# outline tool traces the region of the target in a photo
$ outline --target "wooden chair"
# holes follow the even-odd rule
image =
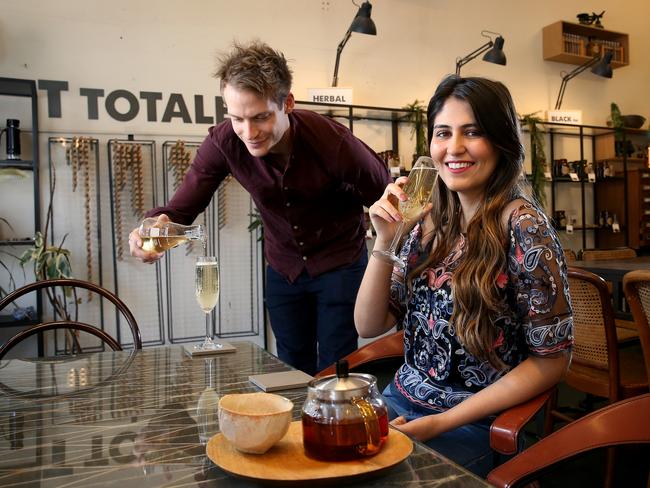
[[[650,394],[645,394],[609,405],[578,420],[551,434],[491,471],[487,478],[488,482],[496,487],[507,488],[518,486],[528,486],[546,469],[572,457],[595,449],[626,444],[650,444]]]
[[[648,379],[640,349],[633,347],[620,348],[616,335],[613,309],[606,283],[602,278],[588,271],[578,268],[568,267],[568,279],[573,309],[574,341],[572,360],[564,380],[565,385],[584,393],[608,399],[610,403],[648,392]],[[557,404],[557,394],[551,398],[545,422],[545,430],[548,434],[553,428],[556,419],[571,423],[575,418],[559,410]],[[607,484],[611,486],[614,463],[612,452],[608,464]]]
[[[605,249],[584,249],[580,251],[580,257],[584,260],[619,260],[633,258],[637,256],[635,249],[625,247]],[[626,342],[638,340],[638,333],[634,322],[621,319],[615,319],[616,327],[616,331],[619,342],[623,343]],[[610,295],[613,295],[613,283],[606,281]],[[622,297],[612,297],[615,301],[619,301]]]
[[[402,363],[404,358],[403,343],[403,331],[399,331],[385,336],[363,346],[345,357],[348,362],[350,371],[356,371],[372,374],[377,377],[380,390],[392,379],[397,369]],[[555,386],[530,400],[507,410],[498,415],[491,425],[490,434],[490,444],[493,450],[500,454],[509,455],[517,453],[519,448],[519,436],[525,426],[547,403],[551,397],[555,388]],[[316,374],[317,378],[335,373],[335,364]]]
[[[638,332],[645,360],[646,372],[650,379],[650,270],[636,270],[628,273],[624,276],[623,283],[624,292],[629,305],[631,309]]]
[[[101,328],[96,326],[78,321],[77,296],[77,289],[83,289],[88,290],[113,303],[127,323],[132,335],[134,349],[142,349],[142,342],[139,328],[133,315],[124,302],[111,292],[93,283],[76,279],[53,279],[38,281],[24,286],[5,296],[0,302],[0,311],[19,298],[31,292],[38,290],[45,290],[49,298],[61,320],[40,323],[22,331],[16,334],[0,347],[0,359],[4,356],[10,349],[28,337],[50,330],[58,330],[62,329],[71,331],[72,345],[71,352],[83,352],[77,336],[79,331],[87,332],[99,338],[114,350],[122,350],[122,346]],[[56,290],[60,288],[70,292],[73,298],[71,302],[75,304],[73,312],[70,310],[64,297],[65,293],[57,295]]]

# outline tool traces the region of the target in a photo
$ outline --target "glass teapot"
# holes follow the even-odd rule
[[[336,374],[312,380],[308,386],[308,395],[302,410],[303,442],[306,454],[313,458],[330,461],[340,461],[360,458],[376,454],[380,451],[388,436],[388,418],[386,405],[377,388],[376,378],[370,374],[349,373],[347,360],[337,361]]]

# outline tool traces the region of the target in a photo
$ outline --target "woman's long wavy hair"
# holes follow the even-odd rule
[[[452,278],[454,307],[450,322],[464,348],[478,360],[486,360],[498,370],[506,367],[494,351],[498,333],[493,325],[493,318],[502,306],[502,293],[497,284],[500,273],[506,272],[508,237],[502,223],[503,210],[512,200],[521,197],[531,200],[531,193],[523,172],[524,149],[520,137],[520,126],[510,93],[503,84],[482,78],[463,78],[453,75],[444,79],[438,87],[428,105],[428,137],[431,142],[435,119],[447,100],[452,97],[467,102],[473,111],[476,123],[497,151],[498,157],[496,168],[486,187],[483,201],[472,219],[467,225],[466,252]],[[428,258],[409,275],[409,282],[428,268],[444,259],[451,251],[461,233],[461,208],[458,195],[447,187],[439,177],[433,192],[433,207],[431,214],[434,225],[432,250]]]

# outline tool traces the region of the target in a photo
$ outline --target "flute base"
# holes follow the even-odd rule
[[[231,344],[227,342],[220,341],[218,342],[212,342],[213,345],[208,347],[204,347],[205,343],[200,344],[192,346],[184,346],[184,349],[187,354],[193,357],[217,355],[220,354],[236,352],[236,347]]]
[[[406,263],[399,257],[390,251],[380,250],[375,250],[372,252],[372,256],[381,261],[385,262],[401,269],[403,269],[406,267]]]

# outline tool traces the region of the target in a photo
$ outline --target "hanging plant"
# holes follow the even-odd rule
[[[543,123],[542,119],[536,115],[539,112],[535,112],[521,116],[523,125],[530,131],[531,145],[530,151],[531,155],[531,184],[534,196],[541,205],[545,204],[544,182],[545,182],[544,170],[546,163],[546,157],[544,148],[545,144],[543,134],[543,132],[539,129],[538,124]]]
[[[406,117],[407,121],[412,123],[411,132],[411,139],[415,138],[415,152],[413,155],[413,162],[415,162],[419,156],[428,156],[429,150],[427,143],[426,132],[427,126],[426,115],[427,107],[420,101],[416,99],[414,102],[403,107],[403,109],[408,110],[409,112]]]

